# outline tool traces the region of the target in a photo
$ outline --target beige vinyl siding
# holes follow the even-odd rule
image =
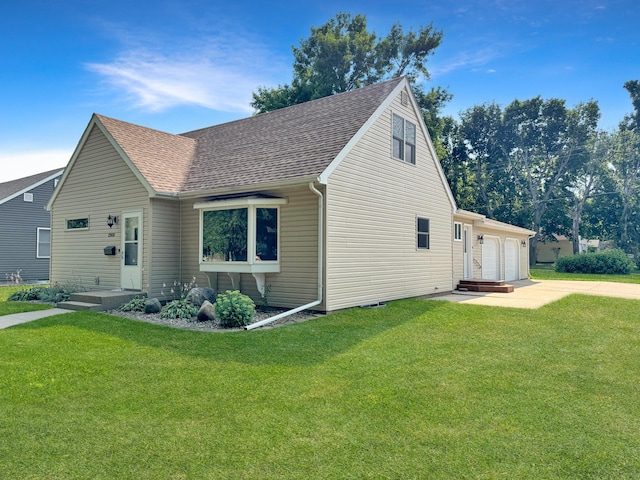
[[[292,308],[317,300],[317,243],[318,234],[317,230],[318,220],[317,196],[305,187],[278,190],[259,192],[268,195],[288,199],[288,204],[280,206],[280,273],[266,273],[266,285],[271,288],[267,299],[270,306]],[[231,278],[225,273],[205,273],[199,271],[199,211],[193,208],[194,203],[202,202],[205,198],[182,202],[182,279],[187,280],[195,276],[198,284],[206,286],[210,285],[220,293],[232,288]],[[240,274],[240,290],[251,297],[259,305],[264,302],[257,289],[255,280],[251,274]]]
[[[142,260],[145,267],[149,265],[149,204],[148,193],[98,127],[93,127],[52,206],[51,225],[52,242],[51,261],[51,281],[63,284],[70,283],[92,290],[120,288],[120,275],[121,255],[105,256],[103,248],[112,244],[121,250],[122,244],[122,226],[120,222],[110,229],[107,224],[107,215],[116,215],[120,219],[123,211],[139,210],[143,212],[143,242]],[[89,230],[66,230],[66,219],[89,218]],[[142,282],[143,287],[148,284],[147,269],[144,268]]]
[[[425,138],[421,133],[418,119],[411,106],[402,106],[398,95],[389,109],[385,111],[365,134],[329,178],[327,189],[327,310],[333,310],[401,298],[445,292],[452,290],[452,206]],[[392,158],[392,112],[418,125],[416,161],[414,165]],[[430,223],[430,249],[416,249],[416,216],[428,218]]]
[[[149,274],[150,282],[148,291],[150,296],[161,298],[164,290],[163,284],[170,285],[175,281],[181,281],[180,264],[180,203],[176,200],[153,198],[151,202],[151,223],[150,227],[153,232],[149,241],[151,256],[150,270]]]

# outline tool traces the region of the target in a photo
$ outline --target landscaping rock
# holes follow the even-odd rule
[[[186,299],[196,306],[201,307],[206,300],[213,304],[216,300],[216,292],[212,288],[206,287],[196,287],[191,289],[187,295]]]
[[[200,321],[215,321],[215,316],[214,307],[212,303],[207,300],[205,300],[202,305],[197,315],[197,319]]]
[[[162,306],[160,302],[157,298],[153,298],[148,300],[147,300],[145,304],[145,308],[144,312],[147,314],[152,314],[161,312]]]

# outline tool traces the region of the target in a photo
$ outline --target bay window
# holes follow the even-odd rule
[[[279,233],[279,206],[286,203],[286,199],[276,198],[252,198],[221,200],[197,204],[193,207],[200,210],[200,270],[216,272],[264,273],[280,271]]]

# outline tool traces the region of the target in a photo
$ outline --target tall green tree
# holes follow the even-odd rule
[[[543,223],[549,204],[558,194],[558,190],[571,183],[572,177],[581,167],[588,157],[585,146],[590,137],[595,134],[599,117],[599,108],[594,100],[570,109],[566,108],[564,100],[556,99],[544,100],[538,97],[525,101],[513,101],[504,111],[504,124],[505,128],[504,147],[509,153],[509,160],[514,168],[521,173],[533,211],[532,229],[537,232],[531,243],[531,262],[535,261],[535,249],[537,241],[543,234]]]
[[[444,34],[430,24],[416,31],[410,30],[405,32],[400,24],[394,24],[384,38],[368,30],[366,16],[340,13],[319,27],[312,27],[310,37],[301,40],[299,47],[292,47],[294,57],[292,82],[272,88],[260,87],[253,94],[251,105],[257,113],[263,113],[300,103],[351,90],[392,78],[405,75],[411,80],[418,103],[425,114],[425,120],[434,138],[445,129],[444,121],[438,117],[441,108],[452,97],[445,89],[437,88],[426,91],[418,84],[418,80],[431,78],[426,65],[428,58],[440,44]]]

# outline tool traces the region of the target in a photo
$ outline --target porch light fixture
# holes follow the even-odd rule
[[[521,242],[521,246],[522,248],[526,248],[527,244],[526,240],[522,240]]]
[[[117,216],[115,216],[109,215],[107,218],[107,226],[108,224],[109,228],[112,228],[114,224],[117,224]]]
[[[481,246],[484,242],[484,236],[481,234],[477,236],[477,239],[480,245],[481,243]]]

